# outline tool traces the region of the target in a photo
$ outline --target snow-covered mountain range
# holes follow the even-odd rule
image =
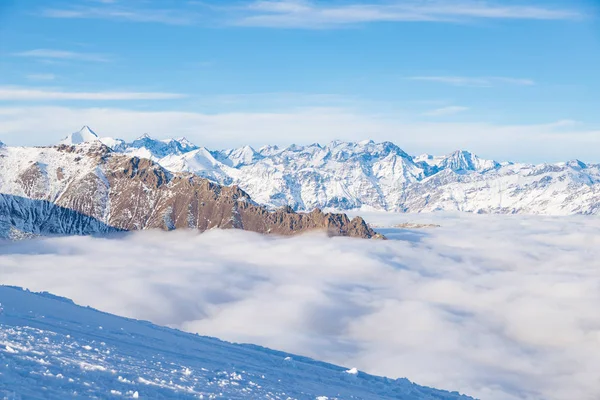
[[[13,287],[0,286],[0,398],[10,399],[121,398],[162,399],[327,399],[467,400],[472,398],[460,394],[419,386],[405,379],[390,379],[369,375],[353,368],[344,368],[306,358],[251,345],[233,344],[154,325],[148,322],[123,318],[75,305],[72,301],[46,293],[34,293]]]
[[[99,141],[91,130],[85,129],[57,146],[43,147],[0,147],[0,237],[18,238],[30,235],[68,234],[99,234],[142,229],[166,229],[188,228],[203,231],[215,228],[232,228],[283,235],[290,235],[309,230],[323,230],[332,235],[352,236],[366,238],[379,237],[359,216],[351,220],[344,214],[324,213],[318,210],[308,213],[297,213],[289,207],[269,210],[253,201],[246,192],[235,186],[223,186],[188,172],[170,172],[152,160],[113,151]],[[166,142],[171,151],[184,151],[186,146]],[[149,151],[145,146],[135,150]],[[81,137],[93,140],[80,142]]]
[[[194,145],[184,138],[163,140],[157,140],[145,135],[129,143],[119,139],[99,137],[86,126],[80,131],[70,135],[60,143],[79,143],[81,139],[101,141],[116,152],[152,159],[168,170],[174,172],[190,172],[223,185],[237,185],[245,191],[257,202],[272,208],[290,205],[295,210],[308,211],[318,207],[342,210],[354,209],[411,212],[426,212],[440,210],[453,210],[482,213],[523,213],[556,215],[600,213],[600,164],[585,164],[577,159],[561,163],[529,164],[485,160],[467,151],[457,151],[445,156],[420,155],[413,157],[391,142],[376,143],[372,141],[352,142],[334,141],[326,145],[314,144],[304,146],[292,145],[284,148],[266,146],[256,149],[249,146],[225,150],[212,150]]]

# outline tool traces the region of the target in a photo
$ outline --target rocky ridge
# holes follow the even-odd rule
[[[317,209],[309,213],[297,213],[289,207],[271,211],[251,200],[250,196],[237,186],[222,186],[192,173],[172,173],[151,160],[114,152],[97,140],[73,145],[64,143],[54,147],[23,148],[15,147],[3,147],[0,152],[0,234],[5,237],[18,232],[40,234],[84,234],[145,229],[170,229],[187,228],[202,231],[215,228],[237,228],[263,233],[287,235],[314,230],[323,230],[334,236],[349,236],[365,238],[380,237],[359,216],[351,220],[344,214],[324,213]]]

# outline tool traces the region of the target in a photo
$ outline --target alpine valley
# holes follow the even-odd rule
[[[99,140],[115,152],[152,160],[173,173],[188,172],[225,186],[238,185],[255,201],[269,208],[289,206],[296,211],[310,211],[316,208],[340,210],[375,210],[401,212],[428,212],[441,210],[483,213],[564,215],[600,213],[600,164],[587,164],[578,160],[559,163],[529,164],[485,160],[467,151],[457,151],[445,156],[418,155],[413,157],[391,142],[376,143],[372,141],[352,142],[334,141],[326,145],[314,144],[306,146],[292,145],[288,147],[266,146],[256,149],[246,146],[240,148],[217,151],[197,146],[185,139],[156,140],[146,134],[130,143],[117,139],[100,137],[87,127],[83,127],[80,131],[67,136],[61,143],[70,145]],[[4,193],[7,189],[4,183],[0,188]]]

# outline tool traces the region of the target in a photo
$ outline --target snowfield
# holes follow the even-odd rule
[[[147,322],[128,319],[77,306],[69,300],[44,293],[32,293],[13,287],[0,286],[0,399],[61,399],[75,397],[89,398],[204,399],[318,399],[322,400],[347,399],[410,399],[437,400],[468,399],[468,397],[418,386],[405,379],[391,380],[256,346],[233,344],[157,326]]]
[[[545,216],[450,214],[394,214],[377,212],[362,214],[391,240],[373,241],[308,234],[286,239],[234,230],[213,230],[205,233],[146,231],[119,235],[118,239],[86,237],[58,237],[0,243],[0,283],[54,293],[100,310],[235,342],[252,343],[337,364],[345,379],[355,377],[344,370],[390,377],[405,377],[419,384],[463,393],[486,400],[596,400],[600,386],[600,218],[588,216],[552,217]],[[129,380],[155,379],[142,373],[118,374]],[[313,396],[337,397],[339,390],[306,392]],[[198,366],[175,361],[174,371],[185,367],[197,373]],[[398,229],[392,226],[408,222],[429,228]],[[278,370],[287,356],[297,361],[297,356],[282,355],[271,365]],[[238,369],[220,368],[230,374],[254,371],[248,366]],[[83,345],[101,349],[98,343],[76,339]],[[82,360],[91,365],[109,366],[92,360]],[[107,322],[88,325],[107,329]],[[126,385],[106,389],[125,391]],[[8,346],[18,351],[14,340]]]

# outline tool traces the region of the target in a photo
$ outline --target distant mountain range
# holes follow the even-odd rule
[[[145,135],[129,143],[119,139],[99,137],[88,126],[66,137],[60,143],[71,144],[99,140],[115,152],[152,160],[171,172],[188,172],[222,185],[237,185],[246,192],[257,202],[270,208],[288,206],[297,211],[309,211],[315,208],[346,210],[356,209],[407,212],[427,212],[441,210],[454,210],[479,213],[520,213],[558,215],[600,213],[600,164],[586,164],[578,160],[559,163],[529,164],[484,160],[467,151],[457,151],[445,156],[420,155],[413,157],[391,142],[376,143],[372,141],[352,142],[334,141],[326,145],[315,144],[304,146],[293,145],[283,148],[268,145],[257,149],[248,146],[225,150],[212,150],[197,146],[184,138],[163,140],[157,140]]]
[[[150,159],[137,157],[128,151],[129,145],[120,153],[101,143],[90,129],[84,128],[56,146],[48,147],[0,147],[0,237],[19,238],[30,235],[67,234],[97,234],[153,228],[163,229],[190,228],[202,231],[214,228],[237,228],[263,233],[289,235],[310,230],[323,230],[332,235],[351,236],[365,238],[380,237],[358,216],[351,220],[344,214],[323,213],[319,209],[309,213],[297,213],[289,207],[269,210],[253,201],[247,193],[235,186],[222,186],[189,172],[171,172]],[[167,141],[170,151],[192,151],[179,142]],[[164,151],[157,142],[151,151]],[[141,146],[136,151],[145,152],[151,150]]]

